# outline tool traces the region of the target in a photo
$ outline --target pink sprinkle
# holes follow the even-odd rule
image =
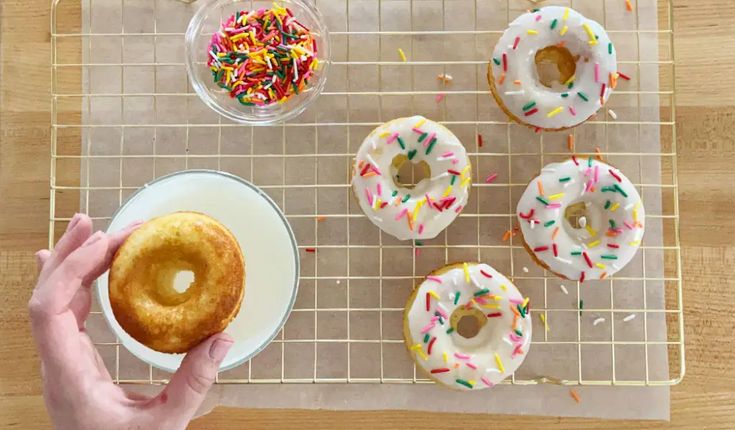
[[[435,322],[439,320],[439,317],[435,315],[435,316],[432,317],[430,321],[433,322]]]
[[[576,116],[576,111],[574,107],[570,105],[569,110],[572,115],[572,116]]]
[[[427,280],[430,280],[438,283],[441,284],[442,282],[441,278],[440,278],[436,276],[427,276]]]
[[[440,103],[444,98],[446,96],[442,93],[440,93],[436,95],[435,98],[436,103]]]
[[[483,305],[483,304],[487,304],[488,302],[484,297],[480,296],[479,297],[475,297],[475,301],[480,304]]]
[[[513,342],[519,342],[522,340],[516,333],[512,332],[509,335],[509,339]]]
[[[422,224],[420,224],[418,229],[418,233],[421,234],[422,234],[424,229],[424,225]]]
[[[509,302],[515,304],[522,304],[523,302],[523,300],[522,299],[510,298],[509,297]]]
[[[442,158],[446,158],[454,156],[454,153],[452,152],[447,152],[443,154],[442,153]]]
[[[624,224],[628,229],[633,230],[633,225],[629,223],[626,221],[625,220]]]
[[[482,376],[481,379],[481,381],[487,385],[489,387],[493,387],[494,385],[489,380],[486,376]]]
[[[404,207],[404,208],[395,218],[395,220],[400,220],[403,216],[407,214],[408,210],[408,209]]]
[[[424,147],[428,147],[429,143],[434,139],[436,135],[435,133],[431,133],[425,140],[424,138],[423,145]]]
[[[594,74],[596,84],[597,83],[599,83],[600,67],[599,63],[595,63]]]
[[[541,20],[542,16],[539,14],[538,16],[537,14],[535,21],[537,22]]]
[[[521,354],[521,350],[522,344],[521,345],[520,343],[516,345],[511,355],[511,358],[515,357],[517,355]]]
[[[436,324],[432,322],[428,324],[421,330],[421,334],[425,334],[426,333],[435,327]]]
[[[455,159],[453,159],[452,162],[453,166],[454,165],[458,164],[459,160]]]
[[[552,203],[548,205],[547,204],[546,209],[557,209],[561,207],[561,204],[559,203]]]
[[[585,192],[589,192],[591,189],[593,184],[592,180],[588,180],[586,185]]]
[[[373,197],[369,189],[367,188],[365,188],[365,194],[368,202],[371,207],[373,204]]]
[[[599,165],[595,165],[594,172],[594,181],[595,183],[599,182]]]
[[[437,312],[439,312],[442,317],[446,319],[449,319],[449,317],[447,313],[441,308],[443,307],[437,306]]]
[[[400,135],[396,132],[387,139],[386,143],[388,144],[392,144],[399,136]]]
[[[485,179],[485,183],[489,183],[488,184],[494,181],[498,176],[498,174],[496,173],[492,173]]]
[[[419,129],[414,127],[413,129],[412,127],[412,131],[413,131],[418,134],[421,135],[424,133],[423,131]]]
[[[584,172],[584,176],[590,176],[591,172],[592,174],[592,170],[589,166],[588,168],[586,168]]]
[[[518,35],[515,39],[514,44],[512,49],[515,50],[516,50],[517,47],[520,41],[520,37]]]
[[[378,196],[382,196],[382,188],[381,183],[378,183],[377,186],[377,194]]]
[[[457,206],[455,209],[455,213],[459,213],[462,210],[463,206],[461,205]]]
[[[378,168],[377,166],[371,165],[371,170],[372,170],[378,175],[382,175],[382,173]]]
[[[477,369],[477,366],[474,364],[470,362],[466,362],[465,364],[472,369]]]
[[[470,357],[469,355],[457,352],[455,352],[454,355],[456,358],[464,360],[470,359]]]

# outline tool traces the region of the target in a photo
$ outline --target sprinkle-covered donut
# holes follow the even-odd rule
[[[593,279],[603,279],[619,271],[632,259],[639,247],[643,236],[645,212],[639,194],[634,186],[619,170],[593,158],[583,159],[574,157],[570,160],[545,166],[540,175],[531,181],[521,197],[516,211],[526,247],[539,264],[561,277],[582,282]]]
[[[515,121],[540,129],[555,130],[573,127],[583,122],[596,113],[606,101],[617,84],[618,78],[615,49],[608,35],[600,24],[567,7],[547,6],[524,14],[515,19],[506,30],[495,47],[492,58],[488,66],[488,80],[493,95],[503,110]],[[541,82],[537,68],[538,63],[556,63],[562,82]]]
[[[444,126],[420,116],[414,116],[394,120],[380,126],[374,130],[366,137],[358,151],[354,164],[352,186],[362,209],[370,220],[385,232],[401,240],[434,238],[456,218],[466,204],[471,180],[471,167],[464,147],[455,135]],[[397,177],[398,171],[405,162],[419,163],[426,168],[426,177],[414,186],[403,185]]]
[[[532,323],[529,313],[528,298],[524,298],[515,286],[504,276],[486,264],[470,263],[460,263],[446,266],[433,272],[415,289],[406,306],[404,317],[404,339],[418,367],[422,369],[434,380],[451,388],[463,390],[474,390],[492,387],[513,373],[524,360],[529,350],[532,332]]]

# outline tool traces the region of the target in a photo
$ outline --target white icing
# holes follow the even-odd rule
[[[352,186],[362,209],[371,221],[385,232],[401,240],[434,238],[456,218],[467,202],[471,180],[471,168],[464,147],[454,134],[442,125],[418,115],[412,117],[396,119],[378,127],[367,136],[359,149],[355,159]],[[427,163],[431,171],[431,178],[425,178],[412,189],[397,185],[393,179],[397,173],[392,165],[393,159],[400,154],[413,156],[409,162],[418,163],[422,161]]]
[[[524,360],[530,346],[533,325],[527,307],[523,308],[524,298],[515,286],[505,277],[487,264],[466,263],[463,267],[452,269],[441,275],[428,277],[419,287],[414,301],[408,305],[407,316],[409,333],[407,341],[417,364],[438,381],[453,388],[467,390],[489,388],[512,374]],[[466,338],[453,330],[447,333],[450,327],[449,319],[456,308],[469,304],[487,316],[487,322],[474,337]],[[515,318],[519,306],[524,309],[524,316]],[[429,294],[429,311],[425,310],[427,294]],[[436,369],[450,369],[440,373],[430,373]],[[484,289],[490,290],[482,295],[474,295]],[[466,386],[456,380],[468,382],[473,388]],[[454,304],[457,291],[460,295],[456,305]],[[514,319],[516,323],[515,328],[523,335],[518,335],[514,330]],[[429,341],[423,342],[427,333],[430,337]],[[496,353],[500,359],[501,366],[496,359]],[[437,313],[446,315],[440,319]],[[438,301],[432,294],[438,295]]]
[[[582,279],[582,272],[585,280],[601,279],[622,269],[633,257],[639,248],[644,232],[645,211],[638,192],[632,183],[618,170],[595,159],[574,159],[565,162],[550,164],[543,168],[540,176],[533,179],[519,200],[517,214],[524,240],[537,258],[557,274],[573,280]],[[586,206],[586,227],[575,229],[564,216],[567,207],[583,201]],[[590,267],[584,255],[572,255],[581,251],[588,256],[593,267]],[[553,244],[557,246],[557,256],[554,255]],[[548,202],[548,206],[537,198],[539,197]],[[559,180],[564,178],[571,178],[563,183]],[[558,233],[553,237],[558,226]]]
[[[608,52],[613,43],[601,25],[566,7],[548,6],[537,11],[523,14],[514,20],[506,30],[495,47],[490,65],[498,95],[508,111],[523,122],[543,129],[553,129],[573,127],[583,122],[596,113],[609,97],[617,81],[616,51]],[[577,60],[572,88],[557,82],[553,88],[546,87],[539,80],[535,62],[536,52],[549,46],[557,45],[562,42]],[[592,39],[585,28],[585,24],[596,37]],[[551,114],[561,106],[559,114]],[[539,109],[536,113],[528,115],[533,109]],[[531,101],[537,104],[529,108]],[[515,49],[516,38],[520,39]],[[529,31],[538,33],[529,35]],[[589,100],[584,100],[580,93]],[[597,41],[591,45],[590,40]]]

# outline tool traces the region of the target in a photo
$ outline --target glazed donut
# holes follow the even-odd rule
[[[531,181],[521,197],[516,210],[526,249],[540,265],[561,277],[582,282],[593,279],[603,279],[619,271],[632,259],[640,245],[644,232],[645,213],[639,194],[633,184],[618,170],[591,157],[582,161],[573,156],[570,160],[545,166],[540,175]]]
[[[418,115],[412,117],[396,119],[378,127],[367,136],[358,150],[353,167],[352,187],[361,207],[371,222],[387,233],[401,240],[434,238],[458,216],[468,199],[471,176],[471,167],[463,146],[454,134],[442,125]],[[402,165],[408,161],[424,165],[426,177],[413,187],[407,186],[398,181],[397,174]]]
[[[191,212],[179,212],[153,219],[143,224],[127,238],[114,257],[109,274],[109,297],[114,316],[122,328],[136,340],[157,351],[168,353],[184,353],[211,335],[222,331],[238,313],[244,293],[244,259],[237,241],[227,228],[209,216]],[[184,271],[192,271],[195,279],[183,293],[174,289],[174,280],[177,274]]]
[[[548,6],[522,15],[515,19],[505,31],[496,46],[489,64],[487,76],[492,94],[502,109],[515,121],[538,129],[555,130],[573,127],[585,121],[599,110],[616,86],[618,78],[615,49],[608,35],[600,24],[567,7]],[[536,64],[556,63],[562,82],[541,82]]]
[[[507,278],[488,265],[475,263],[459,263],[446,266],[431,273],[414,291],[407,303],[404,314],[404,340],[417,365],[432,379],[448,387],[463,390],[474,390],[492,387],[513,373],[524,360],[529,350],[532,333],[532,323],[529,313],[528,301]]]

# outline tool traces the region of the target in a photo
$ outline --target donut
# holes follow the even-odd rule
[[[491,387],[515,372],[527,355],[532,337],[532,323],[529,312],[528,301],[508,279],[487,264],[473,263],[456,263],[435,270],[415,289],[409,299],[404,312],[404,336],[405,342],[418,368],[424,371],[430,379],[450,388],[462,390],[477,390]]]
[[[133,338],[154,350],[167,353],[184,353],[213,334],[223,331],[239,311],[244,293],[244,258],[237,241],[227,228],[207,215],[191,212],[178,212],[152,219],[142,225],[129,236],[114,256],[109,275],[109,297],[114,316],[122,328]],[[194,280],[184,292],[178,292],[174,287],[174,280],[177,274],[188,270],[194,274]]]
[[[417,115],[411,117],[395,119],[376,128],[365,138],[358,151],[353,164],[352,187],[362,209],[370,221],[385,232],[401,240],[434,238],[455,219],[467,203],[471,178],[471,167],[464,146],[452,132],[440,124]],[[422,166],[425,177],[414,186],[403,184],[398,177],[398,170],[408,161]]]
[[[581,281],[606,278],[620,270],[633,258],[641,243],[644,232],[645,211],[639,193],[629,179],[614,167],[592,158],[578,159],[574,156],[570,160],[546,165],[538,176],[531,181],[519,200],[517,212],[525,247],[537,263],[563,278]]]
[[[522,15],[515,19],[505,31],[495,47],[487,72],[488,83],[495,100],[510,118],[522,124],[545,130],[558,130],[573,127],[585,121],[602,107],[617,84],[616,52],[608,35],[600,24],[567,7],[547,6]],[[542,79],[537,66],[550,66],[555,64],[559,74],[558,80]]]

